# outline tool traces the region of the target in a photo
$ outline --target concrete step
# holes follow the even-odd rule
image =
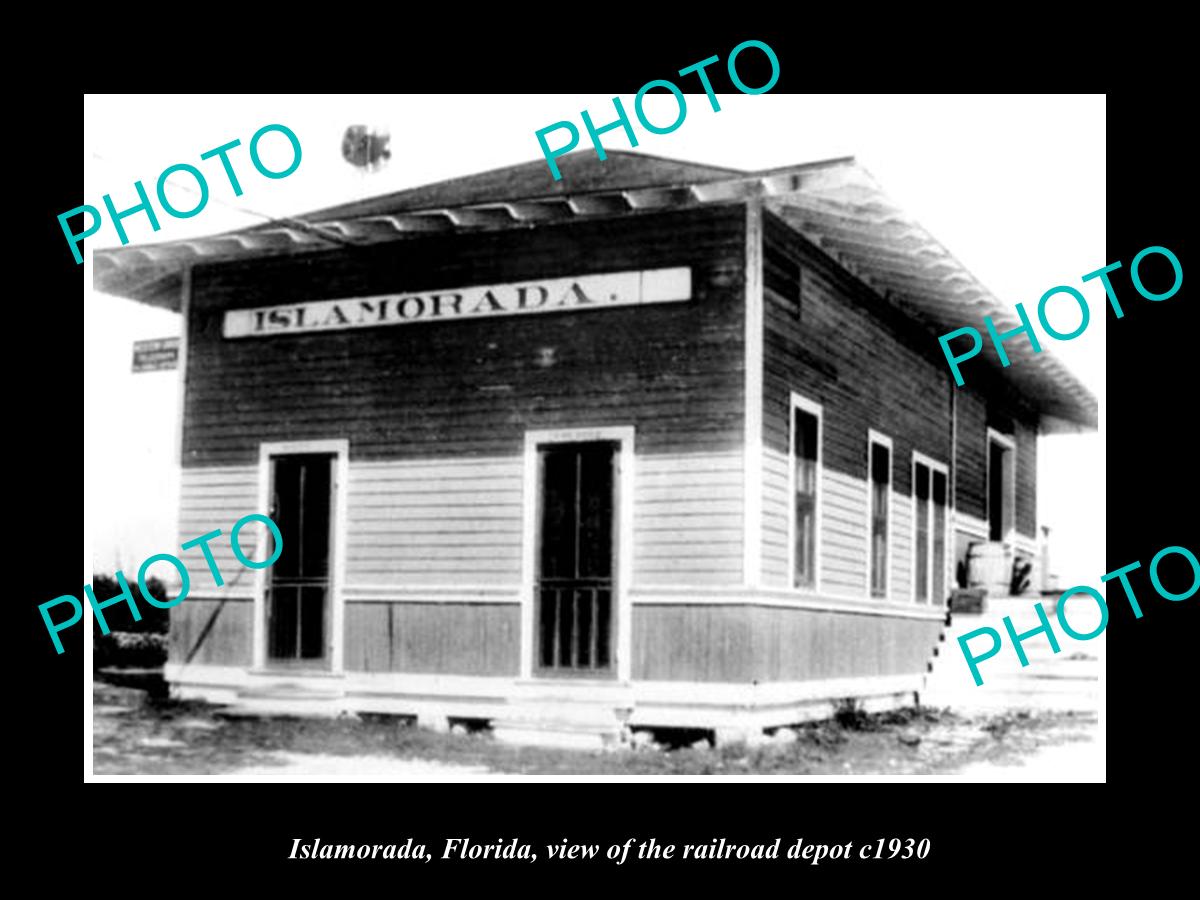
[[[218,716],[232,718],[304,717],[325,718],[335,718],[343,714],[344,708],[340,698],[294,698],[288,699],[277,697],[239,697],[237,701],[221,708],[214,713]]]
[[[989,711],[1023,709],[1095,712],[1101,700],[1100,679],[1103,672],[1104,635],[1085,643],[1068,637],[1057,620],[1054,598],[1042,603],[1060,648],[1056,654],[1045,635],[1040,634],[1021,643],[1029,665],[1022,666],[1002,621],[1007,615],[1018,634],[1036,629],[1042,624],[1033,606],[1037,597],[991,598],[981,614],[955,614],[931,660],[931,669],[920,697],[922,703],[965,711]],[[1002,636],[1000,653],[978,663],[983,685],[976,685],[957,638],[981,628],[992,628]],[[991,645],[986,637],[973,638],[970,649],[979,654]]]
[[[339,689],[314,689],[293,685],[265,685],[244,688],[238,691],[238,698],[269,700],[273,699],[284,700],[327,700],[341,698],[345,693]]]
[[[343,712],[344,691],[338,686],[315,686],[308,683],[268,680],[244,686],[237,691],[236,700],[218,710],[217,715],[233,718],[244,717],[293,716],[306,717],[336,717]]]
[[[564,689],[527,691],[519,700],[511,701],[502,714],[492,721],[494,739],[507,743],[585,749],[602,749],[620,744],[626,736],[625,724],[632,711],[627,688],[599,689],[587,697],[573,696]]]

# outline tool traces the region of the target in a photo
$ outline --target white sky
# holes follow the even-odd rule
[[[1105,256],[1105,101],[1103,96],[823,96],[718,94],[722,111],[714,113],[703,94],[688,95],[688,117],[675,133],[659,136],[638,129],[639,151],[690,161],[748,169],[768,168],[839,156],[855,156],[887,191],[1004,302],[1023,302],[1033,318],[1041,293],[1060,283],[1081,289],[1092,307],[1091,325],[1070,343],[1042,342],[1100,398],[1100,433],[1043,439],[1039,448],[1039,521],[1053,528],[1054,567],[1064,584],[1098,584],[1104,569],[1105,300],[1098,282],[1082,285],[1080,276],[1110,262]],[[207,175],[211,193],[207,207],[191,219],[172,219],[158,208],[161,230],[154,234],[142,213],[124,221],[132,243],[185,238],[253,225],[266,220],[541,157],[534,131],[566,118],[580,125],[579,110],[588,109],[597,125],[613,120],[611,95],[328,95],[88,96],[85,101],[85,195],[80,201],[102,208],[102,195],[110,192],[119,211],[137,203],[132,184],[139,178],[152,197],[159,172],[178,162],[191,163]],[[176,547],[177,373],[130,374],[131,342],[179,333],[176,315],[85,290],[85,481],[85,531],[92,534],[97,567],[135,567],[144,557]],[[260,176],[248,160],[249,138],[270,122],[285,124],[299,136],[304,160],[293,175],[274,181]],[[379,173],[361,174],[340,157],[344,128],[361,123],[386,128],[391,134],[392,161]],[[217,160],[200,161],[200,153],[237,138],[243,143],[230,154],[245,194],[235,199]],[[179,174],[169,181],[168,198],[180,210],[195,206],[194,180]],[[286,140],[276,133],[261,143],[265,164],[281,170],[291,158]],[[675,119],[674,99],[665,94],[647,96],[647,114],[654,123]],[[86,249],[120,245],[108,221]],[[604,135],[608,148],[629,149],[620,130]],[[1051,322],[1066,331],[1078,320],[1051,315]],[[632,96],[621,96],[632,116]]]

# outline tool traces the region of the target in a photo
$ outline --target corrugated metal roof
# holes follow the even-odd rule
[[[563,180],[553,181],[543,160],[496,170],[330,208],[299,217],[197,239],[100,250],[94,254],[94,287],[105,292],[178,311],[182,270],[195,262],[308,252],[344,245],[369,245],[432,232],[488,230],[760,198],[764,205],[930,332],[930,339],[965,325],[981,328],[983,315],[991,315],[1002,331],[1019,325],[1013,304],[999,301],[918,224],[893,204],[868,172],[851,159],[838,159],[753,173],[687,163],[637,153],[610,151],[603,162],[590,151],[566,155],[559,160]],[[1041,412],[1043,430],[1056,431],[1097,427],[1097,404],[1093,395],[1048,352],[1032,353],[1027,340],[1006,344],[1012,364],[1005,369],[981,355],[970,366],[989,368]]]

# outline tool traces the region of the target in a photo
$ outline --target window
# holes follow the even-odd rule
[[[942,604],[946,598],[946,548],[948,467],[914,452],[913,465],[914,554],[915,596],[916,602]]]
[[[870,431],[868,442],[868,467],[869,489],[868,507],[869,577],[870,593],[872,597],[885,598],[888,594],[889,547],[890,543],[889,525],[891,514],[891,475],[892,443],[889,437]]]
[[[945,472],[934,469],[933,474],[932,511],[933,518],[932,527],[931,567],[932,597],[934,602],[940,604],[946,599],[945,579],[946,569],[945,561],[946,543],[946,520],[947,478]]]
[[[819,489],[821,470],[821,407],[793,393],[792,398],[791,447],[793,499],[792,544],[792,556],[793,586],[816,589],[818,585],[817,565],[819,542]]]
[[[916,599],[920,602],[928,601],[929,553],[929,523],[928,516],[930,485],[930,468],[926,465],[920,462],[915,463],[914,480],[915,532],[915,573]]]

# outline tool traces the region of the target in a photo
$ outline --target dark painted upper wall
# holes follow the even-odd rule
[[[437,235],[381,246],[195,267],[189,315],[183,453],[184,466],[255,463],[260,442],[349,438],[352,458],[377,459],[455,454],[488,455],[520,453],[524,429],[635,424],[639,452],[698,451],[739,447],[743,432],[743,394],[745,208],[729,206],[486,233]],[[588,311],[428,323],[234,340],[221,337],[225,309],[618,271],[691,265],[693,298],[688,302]]]
[[[776,217],[765,214],[764,239],[783,248],[800,262],[802,273],[800,311],[770,290],[765,291],[764,441],[769,448],[788,453],[789,395],[792,389],[823,405],[825,466],[860,479],[867,478],[867,434],[870,427],[891,436],[894,442],[894,489],[910,493],[912,450],[950,463],[950,375],[913,349],[917,337],[903,335],[887,321],[897,319],[892,308],[830,261],[824,254]]]
[[[952,392],[957,391],[957,508],[979,518],[985,518],[987,426],[1017,435],[1017,521],[1018,531],[1033,537],[1036,530],[1036,420],[1021,408],[1019,400],[993,387],[986,395],[976,388],[956,389],[934,336],[910,320],[777,217],[764,214],[764,240],[785,249],[799,263],[802,274],[799,316],[794,304],[769,289],[764,289],[764,439],[766,446],[787,453],[790,391],[794,390],[823,405],[825,466],[860,479],[867,478],[867,433],[872,428],[890,436],[894,441],[893,487],[902,494],[911,494],[911,458],[915,450],[949,465],[952,453]]]

